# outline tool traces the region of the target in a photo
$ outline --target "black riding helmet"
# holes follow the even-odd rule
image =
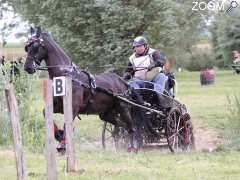
[[[139,36],[135,38],[132,45],[134,47],[132,48],[143,45],[147,46],[148,44],[148,43],[145,37],[141,36]]]
[[[149,48],[148,43],[146,38],[142,36],[139,36],[135,38],[132,45],[133,47],[133,49],[138,46],[144,45],[145,49],[144,53],[140,54],[136,54],[139,56],[144,55],[148,52]]]

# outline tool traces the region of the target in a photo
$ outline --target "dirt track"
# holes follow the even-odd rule
[[[203,127],[195,123],[194,124],[194,128],[195,144],[196,150],[206,150],[210,152],[217,148],[217,146],[221,144],[223,142],[223,138],[221,134],[216,129],[205,127]],[[141,150],[145,152],[152,152],[158,151],[158,153],[160,149],[160,152],[169,152],[168,147],[167,145],[152,145],[145,147]],[[101,141],[99,141],[88,143],[88,141],[86,139],[85,143],[81,142],[81,148],[88,150],[90,149],[94,149],[98,150],[103,148],[102,147]],[[113,148],[112,145],[109,147]]]
[[[209,151],[211,151],[217,148],[217,146],[223,142],[223,138],[222,136],[216,129],[203,127],[200,126],[195,124],[194,129],[195,140],[196,146],[196,150],[200,150],[205,149]]]

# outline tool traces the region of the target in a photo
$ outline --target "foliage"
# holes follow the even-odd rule
[[[31,150],[40,150],[43,148],[44,140],[44,123],[39,119],[42,118],[42,114],[41,109],[34,109],[32,105],[34,102],[39,101],[38,98],[34,97],[31,93],[36,87],[36,83],[35,83],[37,76],[30,76],[24,72],[22,64],[18,64],[17,68],[18,67],[20,71],[20,76],[10,76],[9,74],[11,66],[8,61],[4,66],[5,73],[4,77],[1,72],[1,79],[6,82],[12,81],[15,90],[15,94],[17,98],[20,117],[21,127],[24,144],[28,146]],[[3,91],[1,91],[1,102],[0,100],[1,108],[1,112],[0,121],[6,123],[1,123],[0,130],[2,132],[4,132],[0,134],[0,144],[5,145],[9,145],[12,141],[9,116]],[[3,83],[2,86],[3,88]]]
[[[10,36],[14,33],[15,36],[19,38],[27,34],[24,32],[23,28],[24,26],[26,31],[26,26],[27,26],[26,22],[22,22],[22,21],[16,13],[15,15],[13,8],[7,4],[4,0],[1,0],[0,3],[0,21],[1,19],[0,28],[0,45],[3,47],[8,43],[7,40]],[[16,29],[21,32],[16,33]]]
[[[0,109],[1,113],[0,114],[0,132],[1,130],[0,137],[0,145],[9,145],[11,138],[12,138],[11,133],[9,129],[10,129],[10,124],[8,112],[7,105],[6,103],[4,91],[1,90],[0,95]]]
[[[239,24],[240,12],[238,11],[234,11],[234,12],[229,15],[230,14],[223,13],[225,14],[220,14],[219,12],[215,18],[215,22],[213,23],[211,31],[212,31],[212,39],[214,47],[218,65],[222,67],[225,65],[230,64],[232,61],[232,51],[237,50],[239,51],[240,41],[240,22]]]
[[[11,137],[12,138],[10,130],[10,124],[8,112],[7,101],[6,103],[5,93],[3,88],[5,85],[7,78],[6,80],[6,76],[3,75],[3,72],[6,72],[8,68],[6,67],[8,66],[2,66],[0,63],[0,113],[1,111],[0,116],[0,145],[8,145],[10,141]]]
[[[203,53],[194,53],[196,54],[192,55],[191,59],[186,63],[186,68],[191,71],[197,71],[202,70],[208,68],[210,68],[214,66],[214,59],[215,61],[214,57],[211,56],[211,54]]]
[[[35,95],[30,92],[32,92],[37,88],[35,83],[34,83],[38,77],[38,75],[29,76],[23,69],[24,68],[20,65],[19,70],[20,68],[20,77],[17,77],[13,82],[18,102],[19,110],[20,114],[20,118],[22,125],[22,129],[24,142],[30,149],[35,150],[42,150],[44,143],[44,124],[42,112],[42,108],[39,109],[33,108],[32,104],[39,100],[39,97],[33,96]]]
[[[208,12],[201,12],[191,10],[193,5],[191,1],[168,1],[170,8],[166,10],[164,8],[165,16],[159,15],[158,21],[154,22],[154,26],[150,27],[147,32],[150,36],[152,40],[158,49],[170,59],[171,59],[175,67],[180,67],[189,68],[189,63],[195,56],[199,55],[194,51],[193,46],[197,44],[202,37],[201,35],[206,31],[207,31],[205,22],[207,18]],[[191,69],[195,68],[190,67]]]
[[[55,0],[57,1],[48,0],[41,2],[38,0],[22,0],[21,2],[17,0],[9,0],[8,3],[13,6],[15,10],[31,23],[42,26],[48,31],[52,32],[52,34],[60,44],[74,60],[78,64],[83,67],[88,67],[96,72],[101,70],[102,65],[114,64],[118,67],[126,64],[128,57],[132,52],[131,43],[134,37],[141,35],[145,35],[149,40],[153,47],[160,49],[161,53],[173,59],[177,64],[182,66],[185,59],[191,56],[191,48],[197,41],[204,25],[204,16],[191,11],[192,3],[188,1],[152,0],[83,0]]]

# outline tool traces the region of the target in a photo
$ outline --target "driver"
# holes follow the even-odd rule
[[[240,53],[237,51],[233,51],[233,55],[234,59],[233,63],[236,64],[240,62]]]
[[[139,36],[134,39],[133,44],[133,48],[134,52],[129,58],[128,66],[127,67],[124,72],[123,78],[126,80],[130,80],[129,84],[134,88],[144,88],[145,86],[145,81],[150,81],[154,83],[154,90],[156,90],[162,93],[163,93],[165,88],[165,84],[168,79],[168,78],[163,72],[163,67],[165,63],[165,59],[160,55],[159,51],[156,50],[149,47],[147,40],[143,36]]]

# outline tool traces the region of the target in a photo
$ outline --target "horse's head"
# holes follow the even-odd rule
[[[41,33],[39,29],[38,29],[35,35],[29,38],[26,44],[25,49],[25,50],[27,53],[26,61],[24,67],[25,71],[26,71],[30,74],[31,74],[35,73],[38,67],[41,64],[42,60],[47,58],[47,50],[44,45],[43,39],[41,37]]]

